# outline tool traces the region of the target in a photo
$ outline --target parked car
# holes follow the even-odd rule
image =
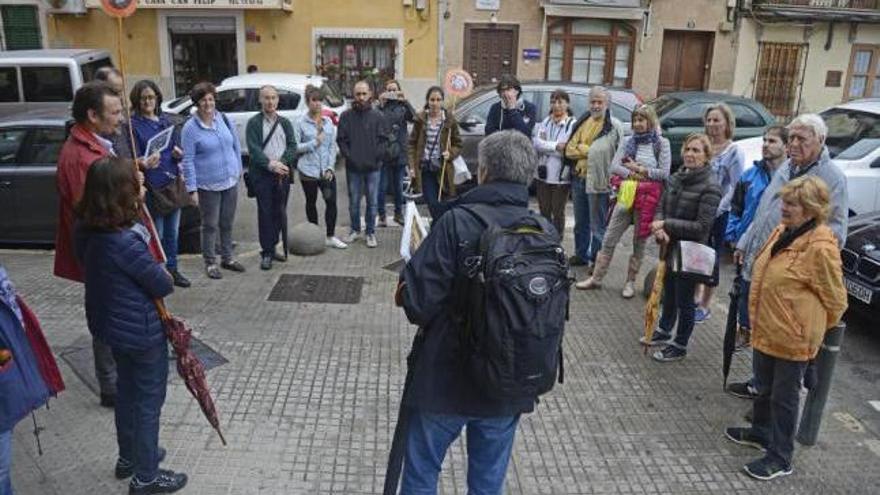
[[[459,124],[463,143],[462,155],[473,173],[477,167],[477,147],[484,135],[484,130],[489,109],[499,99],[494,84],[478,87],[471,95],[456,104],[455,117]],[[535,104],[538,117],[542,119],[550,113],[550,96],[553,91],[560,88],[568,92],[570,96],[570,109],[576,118],[588,111],[590,86],[568,82],[522,82],[522,98]],[[633,90],[611,88],[611,110],[612,116],[622,121],[627,135],[630,131],[632,110],[643,101]]]
[[[693,133],[704,132],[703,116],[708,106],[722,102],[730,106],[735,116],[736,131],[734,138],[739,139],[757,136],[762,136],[765,128],[775,122],[773,115],[760,103],[752,99],[720,93],[702,92],[676,92],[663,95],[649,102],[656,112],[665,137],[669,139],[672,153],[672,167],[674,171],[681,163],[681,148],[686,137]]]
[[[863,310],[876,317],[880,315],[880,210],[851,218],[849,222],[847,240],[841,254],[843,265],[845,286],[850,297],[851,306]]]
[[[71,49],[47,49],[41,50],[0,51],[0,117],[23,111],[55,107],[62,108],[69,111],[75,91],[83,84],[92,80],[96,71],[104,66],[113,66],[108,52],[103,50]]]
[[[819,113],[826,122],[829,132],[826,143],[833,161],[843,172],[847,179],[847,183],[850,215],[859,215],[880,210],[880,98],[853,101],[832,107]],[[753,162],[761,159],[761,136],[736,142],[742,148],[746,157],[746,168],[752,167]]]
[[[72,123],[69,110],[65,108],[49,108],[0,117],[0,244],[25,244],[50,246],[54,244],[57,224],[58,206],[56,175],[58,156],[67,136],[69,127]],[[198,252],[200,248],[200,219],[197,208],[189,207],[184,210],[180,228],[180,252]]]
[[[279,113],[293,121],[306,114],[308,110],[304,95],[307,84],[321,88],[325,95],[325,108],[324,113],[336,122],[338,117],[347,107],[345,100],[320,76],[305,75],[288,73],[256,73],[229,77],[223,80],[217,89],[216,108],[227,115],[237,130],[242,146],[242,153],[247,155],[246,136],[246,124],[251,117],[260,111],[259,90],[266,85],[273,85],[279,91]],[[189,96],[183,96],[162,104],[163,111],[183,116],[188,116],[195,111],[195,107]]]

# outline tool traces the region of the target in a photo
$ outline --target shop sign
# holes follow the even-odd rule
[[[292,0],[137,0],[137,8],[142,9],[219,9],[227,10],[236,9],[279,9],[288,11],[292,10]],[[86,0],[86,6],[90,8],[101,8],[101,0]]]

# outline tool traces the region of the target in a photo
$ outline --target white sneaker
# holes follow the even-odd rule
[[[367,234],[366,237],[366,246],[369,248],[374,248],[378,245],[376,237],[374,234]]]
[[[361,235],[359,232],[355,232],[353,231],[346,237],[344,242],[348,244],[350,244],[360,239]]]
[[[339,239],[335,236],[330,236],[332,237],[327,237],[324,244],[328,247],[339,249],[346,249],[349,245]]]
[[[628,299],[634,297],[635,293],[634,282],[630,281],[627,281],[623,289],[621,294],[623,298]]]

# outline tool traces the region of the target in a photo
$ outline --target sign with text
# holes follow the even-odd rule
[[[524,60],[539,60],[541,57],[541,48],[524,48],[522,56]]]
[[[131,0],[133,4],[136,1],[138,9],[221,9],[225,10],[236,9],[279,9],[288,11],[292,11],[292,0]],[[102,0],[86,0],[86,6],[90,8],[101,8]],[[111,2],[120,0],[105,0]]]
[[[496,11],[500,9],[500,0],[475,0],[475,10],[489,10]]]

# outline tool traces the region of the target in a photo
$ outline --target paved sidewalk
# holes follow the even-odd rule
[[[254,243],[239,244],[247,274],[224,273],[223,281],[207,280],[197,257],[184,257],[180,265],[195,284],[169,298],[170,309],[190,322],[202,340],[230,361],[208,373],[228,443],[224,449],[178,377],[172,377],[162,418],[161,444],[169,450],[164,466],[190,474],[185,494],[380,494],[413,327],[390,301],[397,276],[382,267],[396,261],[400,228],[378,229],[379,249],[367,249],[361,241],[349,249],[277,264],[271,272],[261,272]],[[602,291],[573,291],[572,312],[565,343],[567,381],[541,400],[536,413],[522,418],[505,491],[510,494],[813,493],[875,493],[880,479],[880,435],[832,416],[846,411],[833,390],[818,446],[797,449],[794,476],[768,483],[754,482],[740,471],[758,452],[725,441],[722,429],[739,423],[750,403],[721,392],[720,353],[724,313],[720,302],[711,321],[696,328],[686,361],[661,365],[643,355],[637,340],[642,330],[643,298],[623,300],[619,295],[630,243],[624,240]],[[59,360],[68,388],[47,410],[38,412],[45,455],[37,457],[29,419],[15,430],[13,478],[17,493],[29,495],[126,493],[126,483],[114,480],[112,470],[116,454],[112,412],[98,407],[96,396]],[[52,255],[46,252],[3,250],[0,254],[14,281],[40,317],[55,352],[86,334],[80,286],[51,276]],[[365,277],[360,305],[267,302],[268,295],[281,273],[328,274]],[[453,446],[443,468],[441,494],[466,494],[465,445],[459,441]],[[736,379],[749,374],[750,358],[737,354],[732,375]],[[340,219],[348,214],[342,204]]]

